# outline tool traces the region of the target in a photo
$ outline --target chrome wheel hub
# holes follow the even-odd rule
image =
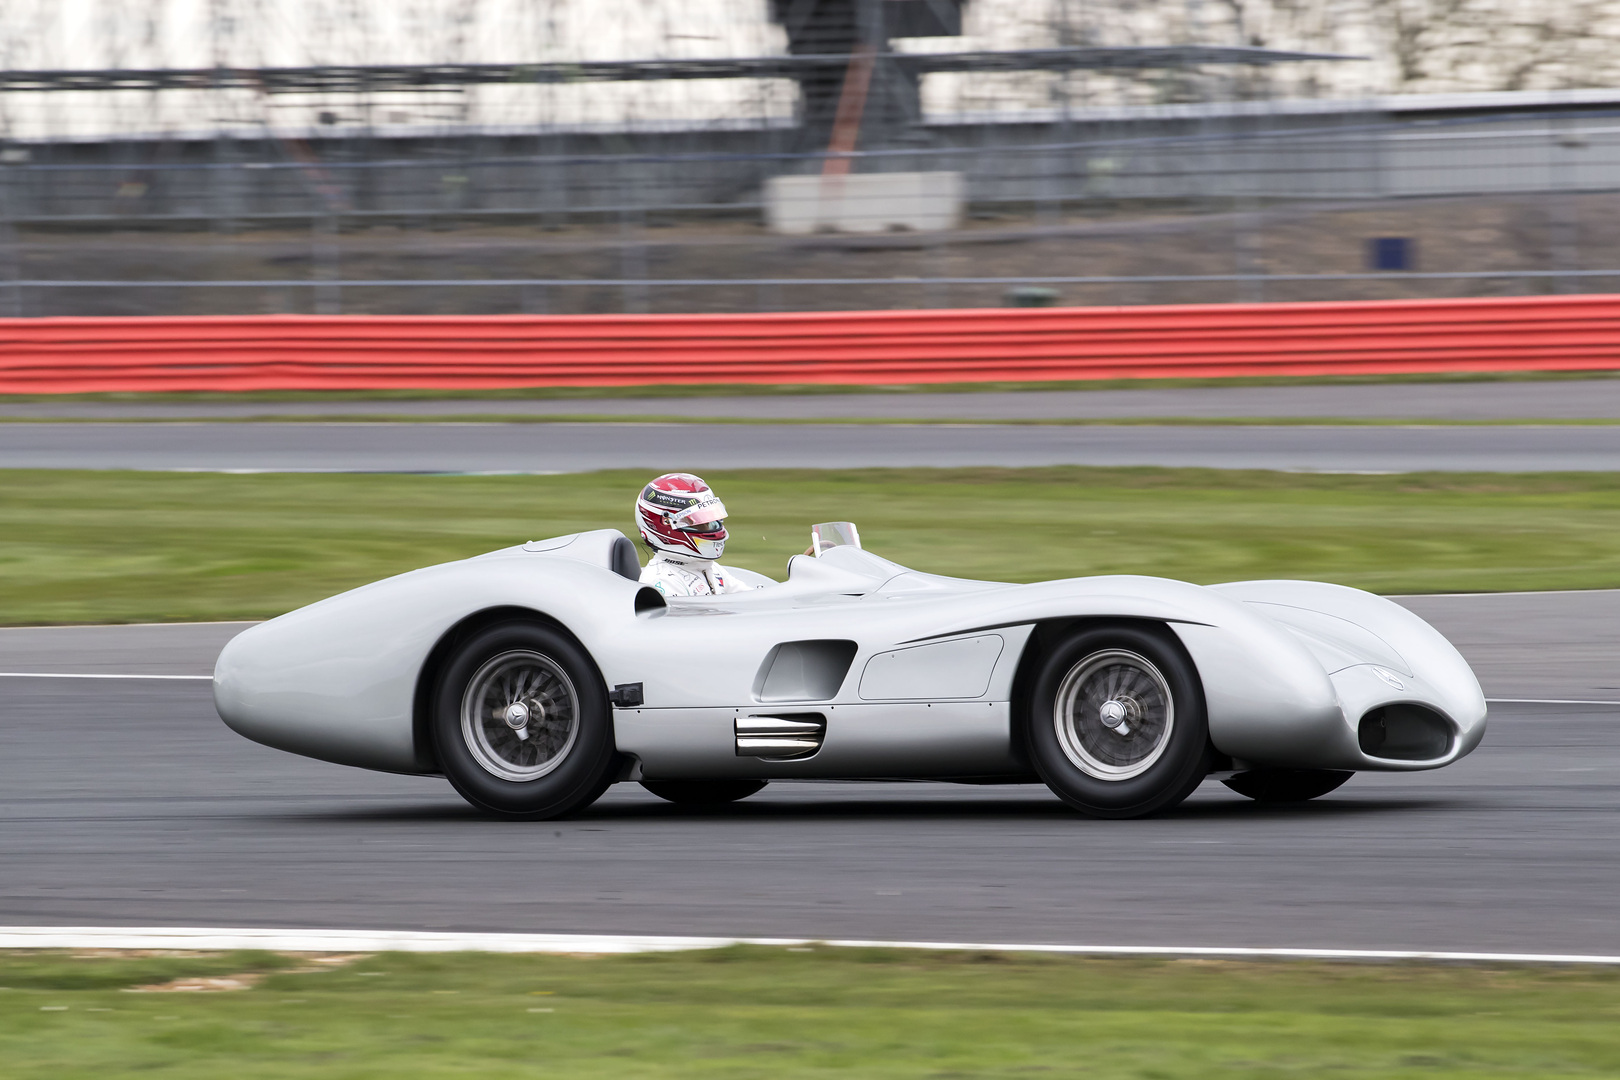
[[[564,670],[547,656],[528,650],[513,650],[496,655],[481,666],[469,681],[462,701],[461,728],[466,746],[482,769],[501,779],[520,783],[540,778],[561,765],[578,737],[579,707],[577,692]]]
[[[1129,735],[1129,720],[1135,701],[1110,699],[1099,706],[1099,720],[1104,726],[1122,736]]]
[[[1152,662],[1139,654],[1122,649],[1098,651],[1083,658],[1070,669],[1060,684],[1054,703],[1053,725],[1060,745],[1069,761],[1089,776],[1107,781],[1125,781],[1146,772],[1164,754],[1174,727],[1174,705],[1168,682]]]
[[[528,702],[513,702],[505,709],[504,720],[508,727],[519,733],[520,738],[526,737],[526,729],[530,719],[531,711]]]

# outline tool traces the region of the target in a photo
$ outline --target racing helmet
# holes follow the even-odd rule
[[[658,477],[644,487],[636,501],[635,513],[641,538],[651,549],[685,557],[712,560],[721,557],[727,535],[724,525],[725,506],[702,479],[689,473],[669,473]]]

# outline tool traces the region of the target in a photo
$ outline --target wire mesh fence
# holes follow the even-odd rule
[[[951,174],[962,182],[949,227],[919,232],[883,219],[885,195],[870,200],[876,231],[782,235],[768,227],[767,182],[772,176],[809,175],[798,199],[822,199],[821,155],[764,151],[737,132],[717,133],[714,151],[660,153],[649,136],[623,152],[497,153],[448,161],[401,155],[364,161],[156,162],[137,169],[51,151],[0,167],[7,227],[0,239],[0,311],[23,315],[269,311],[590,312],[999,305],[1012,302],[1125,303],[1486,294],[1609,288],[1619,273],[1620,120],[1603,105],[1580,111],[1549,108],[1400,115],[1368,109],[1302,116],[1246,109],[1073,124],[938,133],[963,145],[855,151],[852,176]],[[859,217],[861,194],[843,193]]]

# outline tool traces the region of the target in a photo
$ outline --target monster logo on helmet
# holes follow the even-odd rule
[[[702,479],[689,473],[670,473],[658,477],[646,485],[636,501],[636,518],[641,538],[650,548],[679,557],[715,560],[722,555],[727,535],[724,525],[726,510],[722,502]]]

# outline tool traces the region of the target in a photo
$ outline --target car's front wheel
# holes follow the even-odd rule
[[[1308,801],[1335,790],[1354,775],[1352,771],[1288,769],[1257,769],[1238,773],[1222,781],[1226,786],[1236,792],[1261,803],[1287,803]]]
[[[1170,808],[1189,796],[1209,772],[1210,752],[1204,703],[1196,670],[1179,642],[1167,630],[1147,625],[1123,624],[1087,628],[1063,640],[1044,658],[1029,699],[1027,742],[1036,771],[1060,798],[1089,816],[1109,818],[1138,817]]]
[[[590,658],[567,637],[541,624],[507,623],[483,629],[459,645],[441,671],[432,698],[431,730],[440,766],[457,791],[474,806],[497,816],[527,819],[555,818],[580,809],[596,799],[610,782],[617,764],[606,692]]]

